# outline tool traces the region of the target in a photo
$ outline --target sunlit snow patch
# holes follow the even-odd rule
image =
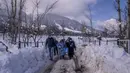
[[[64,28],[67,32],[68,31],[76,33],[81,33],[81,31],[73,30],[66,27]]]
[[[62,30],[63,29],[62,26],[55,21],[54,20],[56,27],[57,25],[58,29]]]

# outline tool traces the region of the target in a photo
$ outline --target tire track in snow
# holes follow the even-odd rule
[[[73,60],[59,60],[55,65],[50,73],[75,73],[74,68],[75,70],[75,65]]]
[[[37,73],[50,73],[53,68],[55,64],[58,60],[58,57],[57,57],[53,60],[55,61],[53,61],[47,65],[42,67]]]

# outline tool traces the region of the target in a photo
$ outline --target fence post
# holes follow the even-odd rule
[[[101,40],[99,40],[99,46],[101,46]]]
[[[128,40],[128,52],[130,55],[130,40]]]
[[[106,45],[108,45],[108,39],[106,42]]]
[[[91,40],[89,37],[89,42],[90,44]]]
[[[42,45],[45,45],[43,43],[42,41]]]
[[[18,45],[18,49],[22,48],[21,47],[21,41],[19,41]]]
[[[26,46],[26,42],[23,42],[24,46],[25,48]]]
[[[27,46],[29,46],[28,40],[27,42]]]
[[[32,46],[32,42],[30,42],[30,46]]]
[[[39,42],[37,40],[37,47],[39,47]]]
[[[117,43],[118,47],[120,44],[119,43],[119,39],[117,39]]]
[[[96,40],[94,41],[95,43],[96,46]]]

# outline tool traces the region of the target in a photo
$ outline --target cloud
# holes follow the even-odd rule
[[[90,5],[91,3],[91,5],[95,4],[97,0],[59,0],[58,1],[56,4],[54,9],[49,12],[52,13],[57,14],[59,15],[74,19],[75,20],[80,21],[78,22],[85,21],[87,23],[89,23],[88,17],[87,19],[84,15],[87,14],[89,14],[88,10],[87,9],[88,4]],[[39,7],[38,11],[39,9],[39,13],[43,13],[45,11],[46,7],[50,5],[56,1],[58,0],[37,0],[38,1],[40,1]],[[30,0],[26,0],[25,9],[26,9],[26,13],[28,14],[32,13],[35,7],[34,4],[36,3],[36,0]],[[8,4],[9,2],[9,7],[11,7],[10,5],[10,1],[12,0],[7,0]],[[1,3],[1,1],[4,2],[4,0],[0,0]]]
[[[59,0],[55,6],[55,8],[50,12],[53,13],[64,16],[75,19],[76,20],[80,21],[84,21],[89,22],[88,19],[83,15],[86,13],[88,13],[87,6],[89,4],[95,4],[96,2],[96,0]],[[47,6],[50,5],[56,1],[57,0],[41,0],[39,8],[39,10],[41,13],[44,12]],[[27,11],[28,14],[32,12],[34,6],[33,5],[32,1],[36,1],[34,0],[28,0],[26,5]]]
[[[104,28],[106,28],[110,31],[115,31],[116,29],[116,32],[119,28],[119,26],[118,28],[119,24],[116,19],[112,18],[104,21],[98,21],[96,22],[98,29],[100,29],[104,30]]]

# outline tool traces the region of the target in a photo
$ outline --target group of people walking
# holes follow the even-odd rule
[[[51,36],[49,36],[46,40],[45,44],[45,48],[48,50],[49,50],[50,61],[51,60],[53,60],[54,55],[59,55],[60,59],[65,59],[65,57],[69,57],[69,59],[72,59],[74,54],[74,50],[76,50],[76,46],[75,43],[72,38],[68,37],[68,39],[67,40],[63,39],[62,39],[59,41],[55,40],[57,39]]]

